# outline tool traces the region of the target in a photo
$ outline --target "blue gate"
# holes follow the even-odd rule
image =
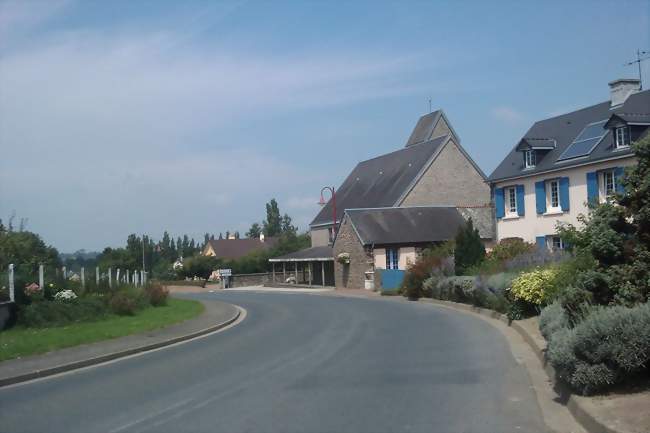
[[[404,278],[405,271],[392,269],[390,270],[384,269],[380,271],[381,273],[381,281],[382,291],[395,291],[399,289]]]

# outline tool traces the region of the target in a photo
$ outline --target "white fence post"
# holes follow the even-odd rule
[[[63,279],[66,280],[67,278],[67,270],[65,266],[63,266],[62,269]]]
[[[109,267],[108,270],[108,280],[109,288],[112,288],[112,268]]]
[[[14,266],[13,264],[9,264],[9,276],[8,274],[9,280],[9,292],[10,300],[11,302],[15,302],[15,297],[14,276]]]
[[[41,265],[39,265],[39,286],[43,292],[43,294],[45,289],[44,274],[44,267],[41,263]]]
[[[120,268],[118,268],[116,272],[116,281],[119,286],[120,280]]]
[[[100,276],[99,271],[99,267],[96,267],[96,285],[99,286]]]
[[[128,268],[126,271],[126,283],[129,284],[131,283],[130,278],[130,271]]]
[[[85,289],[85,268],[83,267],[81,267],[81,281],[82,289]]]

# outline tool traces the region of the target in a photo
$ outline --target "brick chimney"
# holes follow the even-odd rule
[[[610,89],[610,93],[611,107],[622,105],[630,95],[639,91],[640,89],[640,79],[628,79],[618,79],[610,82],[609,85]]]

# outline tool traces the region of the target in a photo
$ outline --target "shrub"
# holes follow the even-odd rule
[[[570,324],[567,316],[560,302],[556,301],[543,309],[540,314],[539,321],[539,328],[542,335],[548,340],[549,340],[552,334],[563,328],[568,328]]]
[[[449,255],[450,248],[449,244],[443,244],[423,251],[414,264],[409,265],[405,273],[400,289],[400,293],[411,299],[416,299],[425,296],[430,298],[432,286],[428,285],[425,290],[424,284],[425,280],[430,277],[439,277],[453,272]]]
[[[149,303],[149,302],[142,290],[131,287],[122,287],[110,298],[109,305],[111,310],[114,314],[123,315],[134,315],[137,311],[146,307]]]
[[[476,285],[485,292],[489,292],[493,294],[502,294],[511,287],[512,282],[518,275],[514,273],[501,272],[493,275],[478,275],[476,281]]]
[[[459,229],[455,239],[455,249],[454,253],[455,265],[455,274],[460,275],[466,274],[467,270],[480,263],[485,258],[485,249],[481,240],[478,230],[474,228],[471,217],[464,226]]]
[[[93,296],[74,299],[65,302],[41,300],[20,308],[18,316],[18,320],[21,325],[28,327],[44,327],[59,326],[71,323],[93,321],[100,319],[107,314],[107,308],[103,299]]]
[[[523,273],[513,280],[511,285],[510,292],[515,300],[523,301],[538,306],[543,304],[554,294],[556,271],[551,269],[536,269],[532,271]]]
[[[558,372],[559,376],[582,394],[591,394],[633,378],[638,374],[648,373],[650,365],[650,303],[631,308],[619,306],[611,307],[596,307],[573,329],[562,327],[551,335],[548,347],[549,360]]]
[[[145,288],[145,292],[148,298],[150,304],[155,307],[162,306],[166,305],[169,293],[162,285],[158,284],[150,284]]]
[[[568,260],[571,256],[568,252],[560,250],[552,250],[536,248],[529,252],[521,254],[508,260],[504,263],[504,270],[513,272],[523,271],[560,263]]]
[[[505,238],[493,247],[491,251],[487,253],[486,260],[500,262],[504,262],[512,259],[520,255],[533,252],[536,249],[535,245],[524,241],[520,238]]]
[[[433,294],[434,298],[451,301],[468,303],[471,301],[475,287],[474,282],[476,277],[468,276],[454,276],[443,278],[439,281]]]
[[[591,292],[581,288],[571,286],[562,290],[558,298],[560,304],[564,310],[568,321],[571,326],[574,326],[582,320],[586,316],[590,309],[593,302],[593,297]]]

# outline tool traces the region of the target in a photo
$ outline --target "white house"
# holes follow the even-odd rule
[[[496,230],[497,240],[508,238],[519,238],[542,247],[564,249],[563,241],[556,234],[557,222],[578,224],[578,215],[588,213],[588,201],[606,201],[608,196],[621,189],[620,180],[625,167],[635,164],[636,160],[629,143],[645,137],[650,131],[650,91],[639,91],[640,84],[638,79],[622,79],[609,83],[611,95],[610,100],[569,113],[536,122],[488,178],[492,188],[497,222]]]

